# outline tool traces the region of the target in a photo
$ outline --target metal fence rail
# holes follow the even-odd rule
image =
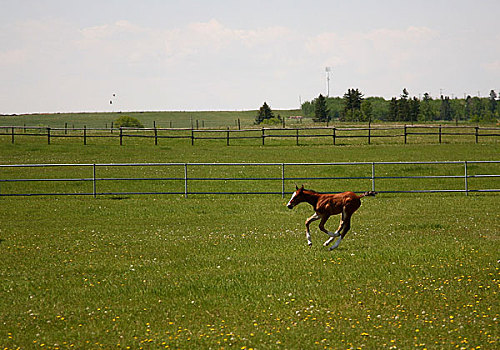
[[[495,182],[495,188],[471,188],[469,180],[475,178],[479,179],[483,178],[492,179],[500,178],[499,169],[495,167],[495,173],[481,174],[471,174],[469,166],[481,164],[498,165],[500,161],[432,161],[427,162],[345,162],[323,163],[112,163],[90,164],[10,164],[0,165],[0,197],[15,196],[82,196],[119,195],[154,194],[173,194],[186,196],[200,194],[269,194],[285,196],[290,193],[286,191],[286,183],[307,180],[365,180],[371,182],[371,190],[383,193],[424,193],[447,192],[461,192],[467,194],[474,192],[500,192],[500,182]],[[413,189],[409,190],[391,189],[379,190],[376,185],[383,180],[406,180],[454,179],[463,179],[463,186],[452,189]],[[408,165],[431,165],[436,166],[455,165],[461,168],[460,173],[444,175],[418,175],[406,176],[386,174],[377,176],[377,168],[385,165],[399,166]],[[190,176],[189,171],[198,169],[207,170],[213,167],[272,167],[276,175],[268,176],[213,176]],[[371,167],[371,174],[355,176],[314,176],[308,171],[306,177],[295,174],[288,169],[296,167],[309,167],[338,166]],[[111,191],[100,190],[99,186],[110,181],[124,182],[133,181],[172,182],[183,183],[182,190],[173,190],[174,186],[167,186],[168,190],[134,191],[117,190]],[[42,192],[28,191],[16,192],[9,189],[4,190],[9,184],[44,183],[64,183],[62,182],[79,183],[91,183],[91,190],[70,192],[62,186],[61,191]],[[100,171],[105,172],[104,168],[109,169],[125,168],[129,167],[133,169],[148,167],[170,168],[177,167],[182,176],[165,176],[145,177],[123,176],[98,176]],[[220,182],[272,182],[277,184],[263,190],[235,191],[223,191],[222,186],[218,185],[219,191],[205,191],[194,188],[197,182]],[[64,168],[77,168],[88,169],[89,176],[40,178],[36,177],[23,177],[23,169]],[[368,190],[364,188],[361,192]]]

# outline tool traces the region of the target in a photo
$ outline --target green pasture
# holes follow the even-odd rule
[[[47,113],[12,115],[0,115],[0,126],[33,126],[57,128],[103,128],[110,128],[113,122],[120,117],[129,116],[137,119],[147,128],[190,128],[200,129],[215,128],[231,129],[255,127],[254,122],[259,110],[245,110],[243,111],[151,111],[137,112],[131,111],[64,113]],[[274,115],[283,118],[287,127],[322,126],[326,123],[314,123],[312,118],[304,118],[303,120],[289,119],[290,116],[300,116],[304,113],[298,109],[290,110],[273,110]],[[332,121],[328,125],[348,126],[352,125],[367,126],[367,123],[346,122]],[[492,127],[499,126],[496,122],[480,123],[479,125]],[[475,126],[478,124],[468,121],[461,121],[459,125]],[[444,125],[454,126],[456,122],[450,121],[440,121]],[[401,125],[401,123],[381,123],[385,125]]]
[[[338,249],[330,252],[321,245],[328,238],[312,223],[313,247],[306,245],[304,221],[313,212],[307,203],[289,211],[280,195],[178,195],[157,195],[22,197],[0,197],[0,349],[154,349],[158,348],[211,349],[496,349],[499,345],[499,194],[383,194],[367,199],[353,218],[352,228]],[[243,140],[228,147],[223,140],[201,140],[193,146],[185,139],[162,139],[156,147],[151,139],[127,138],[121,147],[115,138],[93,138],[85,147],[79,138],[57,138],[49,145],[36,137],[21,137],[13,144],[4,136],[0,137],[0,164],[69,163],[181,162],[345,162],[473,160],[498,160],[500,147],[496,140],[480,143],[456,141],[411,143],[341,143],[335,146],[320,141],[296,146],[295,140],[271,139],[263,146],[252,140]],[[47,178],[59,176],[89,177],[88,168],[12,170],[0,168],[0,178]],[[217,167],[190,170],[192,176],[275,176],[279,168]],[[387,165],[379,172],[406,175],[425,173],[445,175],[463,170],[458,166],[408,165],[399,167]],[[306,187],[320,191],[371,190],[368,180],[305,181]],[[179,169],[167,170],[161,167],[121,168],[102,168],[104,176],[178,176]],[[296,168],[286,170],[298,174],[352,176],[369,173],[371,169],[346,167]],[[0,184],[0,194],[24,189],[40,190],[35,186],[79,192],[80,185],[71,182]],[[178,185],[149,181],[120,181],[101,185],[130,192]],[[214,182],[191,184],[200,188],[241,188],[265,186],[251,180],[229,184]],[[385,181],[381,188],[425,187],[421,181]],[[472,188],[499,188],[498,178],[472,179]],[[470,174],[498,173],[498,165],[471,165]],[[454,188],[463,185],[463,180],[442,180],[434,179],[429,186]],[[336,229],[339,217],[332,217],[326,227]],[[293,180],[285,183],[289,193],[294,187]]]
[[[110,128],[112,123],[119,117],[124,115],[133,117],[137,119],[146,127],[152,127],[154,126],[164,128],[188,128],[195,127],[204,128],[237,127],[240,119],[240,126],[245,127],[252,126],[255,120],[257,114],[257,110],[250,111],[160,111],[138,112],[110,112],[39,114],[17,115],[0,115],[0,126],[45,126],[55,128],[73,127],[77,128],[81,128],[85,126],[89,128]],[[275,110],[275,115],[279,115],[285,118],[296,115],[301,115],[301,110]]]

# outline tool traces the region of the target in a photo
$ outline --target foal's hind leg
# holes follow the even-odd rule
[[[341,226],[343,226],[340,235],[339,239],[330,247],[330,250],[332,250],[338,247],[345,236],[349,230],[350,228],[351,215],[347,216],[347,214],[343,221]]]
[[[333,233],[329,232],[327,232],[330,236],[330,238],[326,241],[325,241],[323,245],[326,247],[327,246],[337,237],[338,237],[342,234],[339,233],[342,231],[344,224],[344,219],[345,215],[343,210],[342,215],[338,229]]]

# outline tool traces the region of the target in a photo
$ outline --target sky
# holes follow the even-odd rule
[[[350,88],[358,88],[365,96],[398,97],[405,87],[411,96],[420,96],[427,92],[434,97],[488,96],[491,90],[500,91],[500,7],[497,1],[479,0],[359,1],[223,0],[0,0],[0,114],[113,111],[159,111],[256,110],[265,102],[273,109],[294,109],[319,95],[342,96]],[[328,85],[326,67],[331,69]]]

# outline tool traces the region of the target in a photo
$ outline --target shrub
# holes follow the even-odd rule
[[[120,117],[114,121],[114,125],[117,127],[133,127],[142,128],[144,127],[141,122],[137,119],[129,116],[122,116]]]
[[[280,125],[282,124],[282,120],[279,118],[274,117],[269,119],[265,119],[260,123],[263,125]]]

